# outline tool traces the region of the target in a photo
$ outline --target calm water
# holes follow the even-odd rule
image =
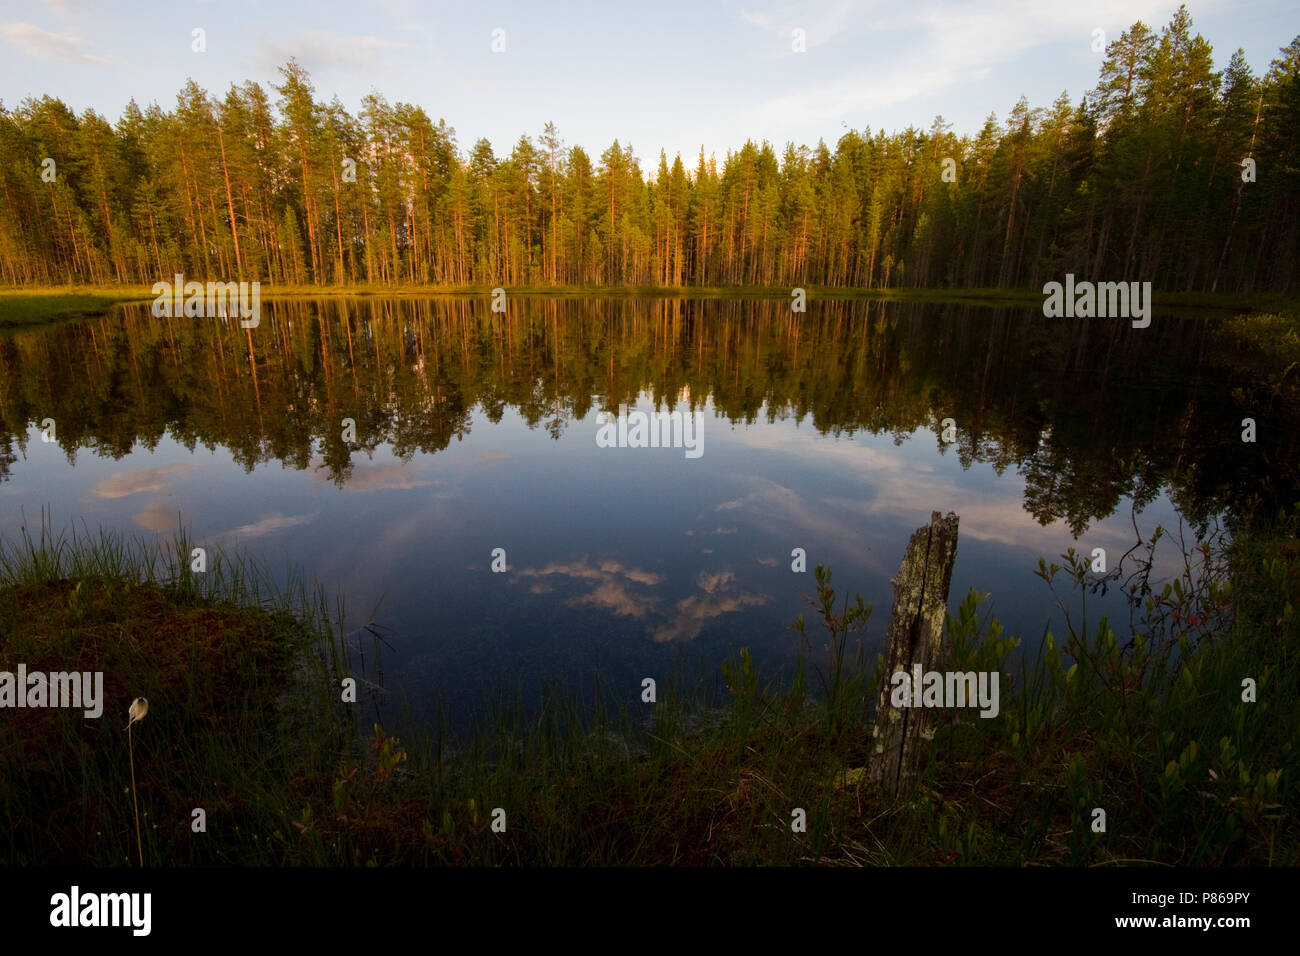
[[[383,683],[424,717],[439,697],[463,717],[488,685],[552,678],[583,689],[595,673],[635,698],[641,677],[715,669],[718,658],[745,645],[769,672],[790,664],[798,644],[788,625],[807,608],[814,564],[833,566],[837,589],[857,591],[877,609],[868,635],[879,646],[891,596],[889,584],[909,535],[937,509],[961,514],[952,604],[973,587],[993,595],[989,610],[1030,644],[1053,618],[1053,595],[1032,573],[1038,558],[1103,546],[1113,564],[1143,529],[1222,514],[1249,492],[1275,493],[1295,445],[1242,445],[1240,421],[1254,401],[1250,378],[1219,364],[1208,321],[1157,321],[1144,331],[1110,320],[1045,320],[1040,312],[951,306],[813,302],[807,315],[792,315],[783,301],[510,300],[508,317],[491,314],[487,299],[263,301],[261,325],[249,335],[234,321],[155,319],[140,305],[99,320],[0,337],[0,533],[10,535],[52,505],[56,524],[107,525],[136,535],[172,535],[182,521],[200,542],[244,549],[277,567],[290,559],[345,596],[353,617],[376,607],[385,635]],[[702,413],[699,458],[679,448],[599,448],[597,414],[620,406]],[[1113,591],[1103,603],[1127,629],[1126,607]],[[55,418],[58,443],[41,443],[38,422]],[[809,574],[791,572],[793,548],[806,550]],[[506,550],[507,572],[491,572],[494,548]],[[943,418],[955,420],[956,442],[942,442]],[[355,422],[356,442],[342,440],[347,418]]]

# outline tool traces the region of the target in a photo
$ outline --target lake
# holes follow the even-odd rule
[[[985,608],[1030,647],[1061,622],[1050,589],[1033,574],[1039,558],[1104,547],[1111,567],[1151,529],[1226,517],[1249,496],[1295,500],[1294,438],[1266,428],[1255,445],[1241,442],[1241,420],[1262,402],[1248,371],[1228,363],[1214,341],[1214,320],[1162,316],[1140,331],[1124,320],[1044,318],[1039,308],[817,300],[801,315],[780,300],[511,297],[505,316],[492,313],[488,297],[264,299],[258,328],[244,331],[235,320],[153,318],[147,304],[121,307],[101,319],[0,336],[0,533],[11,536],[51,506],[55,523],[170,537],[184,523],[199,544],[242,550],[278,569],[292,562],[344,597],[355,627],[375,611],[386,647],[360,636],[368,675],[388,688],[381,710],[403,706],[427,720],[440,700],[458,722],[474,712],[487,688],[532,688],[542,678],[585,692],[596,678],[636,700],[642,677],[716,672],[719,659],[748,646],[765,674],[788,672],[800,644],[789,626],[808,606],[816,564],[831,566],[838,592],[857,592],[875,606],[868,646],[880,650],[895,572],[910,534],[938,509],[961,517],[950,608],[973,587],[992,596]],[[700,425],[694,448],[610,446],[597,438],[622,405],[631,412],[676,411]],[[1128,632],[1128,606],[1116,589],[1089,598],[1090,614],[1109,612],[1117,632]],[[55,442],[40,440],[44,419],[55,420]],[[796,548],[806,553],[806,573],[792,571]],[[1181,560],[1167,550],[1158,555],[1167,573]]]

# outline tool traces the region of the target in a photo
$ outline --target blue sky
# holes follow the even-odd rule
[[[975,132],[991,110],[1002,119],[1022,93],[1033,106],[1047,106],[1064,89],[1076,100],[1095,85],[1101,56],[1091,51],[1094,28],[1111,40],[1138,18],[1158,30],[1179,6],[1167,0],[994,2],[835,0],[807,3],[742,0],[636,3],[623,1],[423,3],[406,0],[300,3],[236,0],[27,0],[0,2],[0,99],[12,110],[27,96],[55,95],[79,111],[89,106],[115,120],[128,99],[174,107],[176,93],[189,76],[216,96],[242,80],[276,81],[276,66],[293,55],[310,70],[320,99],[336,96],[355,114],[364,95],[376,89],[391,102],[414,102],[455,128],[462,152],[481,136],[505,153],[523,132],[535,137],[550,119],[564,140],[597,156],[615,138],[632,143],[644,169],[654,169],[661,146],[693,166],[700,147],[720,158],[747,139],[830,145],[847,129],[926,127],[941,113],[957,133]],[[1241,46],[1258,74],[1300,30],[1295,0],[1197,0],[1188,6],[1196,27],[1213,45],[1218,69]],[[191,50],[193,29],[205,30],[206,52]],[[495,29],[504,30],[504,52],[492,52]],[[805,52],[793,51],[795,29],[804,31]]]

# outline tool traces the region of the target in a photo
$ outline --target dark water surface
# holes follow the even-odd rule
[[[487,299],[360,299],[263,301],[260,327],[246,332],[234,320],[154,319],[143,304],[99,320],[0,337],[0,533],[10,537],[52,505],[56,524],[105,525],[138,535],[172,535],[182,521],[199,542],[244,550],[276,567],[290,560],[343,594],[357,619],[382,601],[385,685],[425,717],[439,697],[462,716],[480,699],[482,686],[546,677],[585,688],[596,671],[634,700],[642,677],[707,666],[743,645],[767,671],[790,664],[798,644],[788,625],[807,608],[816,563],[831,565],[839,591],[858,591],[877,608],[868,634],[878,648],[890,602],[890,584],[909,535],[937,509],[961,514],[952,606],[973,587],[992,595],[989,611],[1032,645],[1053,616],[1053,595],[1032,571],[1069,547],[1105,549],[1112,564],[1136,542],[1133,509],[1140,531],[1228,513],[1250,494],[1273,492],[1295,446],[1241,443],[1241,420],[1256,403],[1249,375],[1221,363],[1208,320],[1158,320],[1142,331],[1115,320],[1045,320],[1040,310],[819,301],[797,316],[781,301],[574,299],[511,299],[507,316],[491,314]],[[702,413],[699,457],[677,448],[599,447],[597,414],[620,406]],[[1127,630],[1125,603],[1113,592],[1098,601]],[[41,443],[39,422],[55,419],[57,443]],[[791,572],[794,548],[806,550],[809,573]],[[506,550],[507,572],[491,572],[494,548]],[[954,419],[956,441],[943,442],[943,418]],[[342,441],[346,418],[355,421],[356,443]]]

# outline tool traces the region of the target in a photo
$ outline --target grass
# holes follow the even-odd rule
[[[11,326],[18,327],[39,325],[103,315],[115,305],[126,302],[152,299],[145,291],[129,288],[104,288],[65,287],[34,290],[21,289],[0,291],[0,327]]]
[[[101,315],[120,303],[150,301],[155,297],[147,286],[74,286],[41,288],[13,287],[0,290],[0,327],[35,325]],[[862,288],[806,286],[809,299],[851,300],[855,299],[1018,306],[1038,306],[1044,298],[1040,289],[960,288]],[[743,286],[686,287],[549,285],[532,287],[507,287],[508,294],[535,297],[670,297],[690,299],[769,298],[790,300],[791,287]],[[487,286],[448,286],[415,284],[377,285],[290,286],[264,282],[260,290],[261,298],[322,298],[344,296],[421,297],[442,296],[491,296],[492,289]],[[1256,294],[1181,292],[1157,292],[1156,310],[1283,311],[1296,308],[1296,299],[1272,293]]]
[[[144,863],[284,865],[590,865],[594,864],[1057,865],[1300,865],[1297,620],[1292,603],[1300,581],[1295,515],[1237,534],[1184,545],[1185,570],[1174,582],[1153,581],[1143,561],[1123,584],[1133,598],[1137,638],[1121,642],[1106,621],[1087,620],[1087,594],[1099,585],[1076,554],[1039,570],[1068,613],[1067,632],[1020,656],[995,621],[981,620],[979,595],[966,595],[948,621],[948,669],[1002,672],[1001,716],[983,721],[972,711],[941,712],[919,787],[901,801],[872,787],[865,774],[880,665],[859,652],[870,609],[837,594],[829,571],[818,570],[803,666],[781,680],[762,680],[747,652],[723,663],[719,697],[710,681],[661,685],[655,704],[607,687],[586,705],[553,688],[530,717],[507,692],[485,703],[474,730],[455,738],[441,721],[430,727],[366,725],[340,697],[339,680],[349,672],[342,625],[325,613],[329,603],[299,579],[279,590],[248,563],[217,554],[203,576],[188,571],[189,541],[153,547],[109,535],[55,536],[46,530],[0,543],[0,669],[104,670],[107,702],[101,721],[63,710],[24,710],[0,720],[0,863],[133,865],[132,819],[120,809],[127,790],[125,713],[137,694],[150,698],[149,718],[137,726]],[[1093,832],[1093,808],[1107,811],[1107,831]],[[206,811],[206,833],[191,829],[196,807]],[[1245,677],[1256,680],[1255,702],[1242,701]],[[798,809],[806,811],[806,830],[791,827]]]
[[[1251,368],[1271,392],[1281,398],[1294,400],[1300,393],[1300,309],[1286,313],[1260,313],[1236,316],[1224,323],[1218,331],[1219,340],[1229,351],[1230,358],[1242,366]]]
[[[127,541],[112,534],[53,536],[46,527],[0,544],[0,671],[25,663],[31,671],[103,671],[104,716],[87,721],[79,710],[47,709],[8,712],[0,725],[0,815],[8,824],[0,845],[0,861],[12,865],[38,862],[126,864],[137,856],[130,816],[119,811],[129,799],[127,709],[138,695],[150,698],[149,718],[134,727],[145,862],[220,862],[243,858],[246,849],[228,827],[255,833],[267,793],[280,785],[275,765],[295,763],[296,730],[284,720],[307,721],[322,745],[329,735],[328,709],[301,696],[308,686],[321,692],[332,643],[323,601],[296,579],[276,590],[265,571],[217,552],[209,556],[206,574],[190,572],[190,544],[182,534],[162,547]],[[205,843],[188,828],[195,807],[224,824],[222,835]]]

